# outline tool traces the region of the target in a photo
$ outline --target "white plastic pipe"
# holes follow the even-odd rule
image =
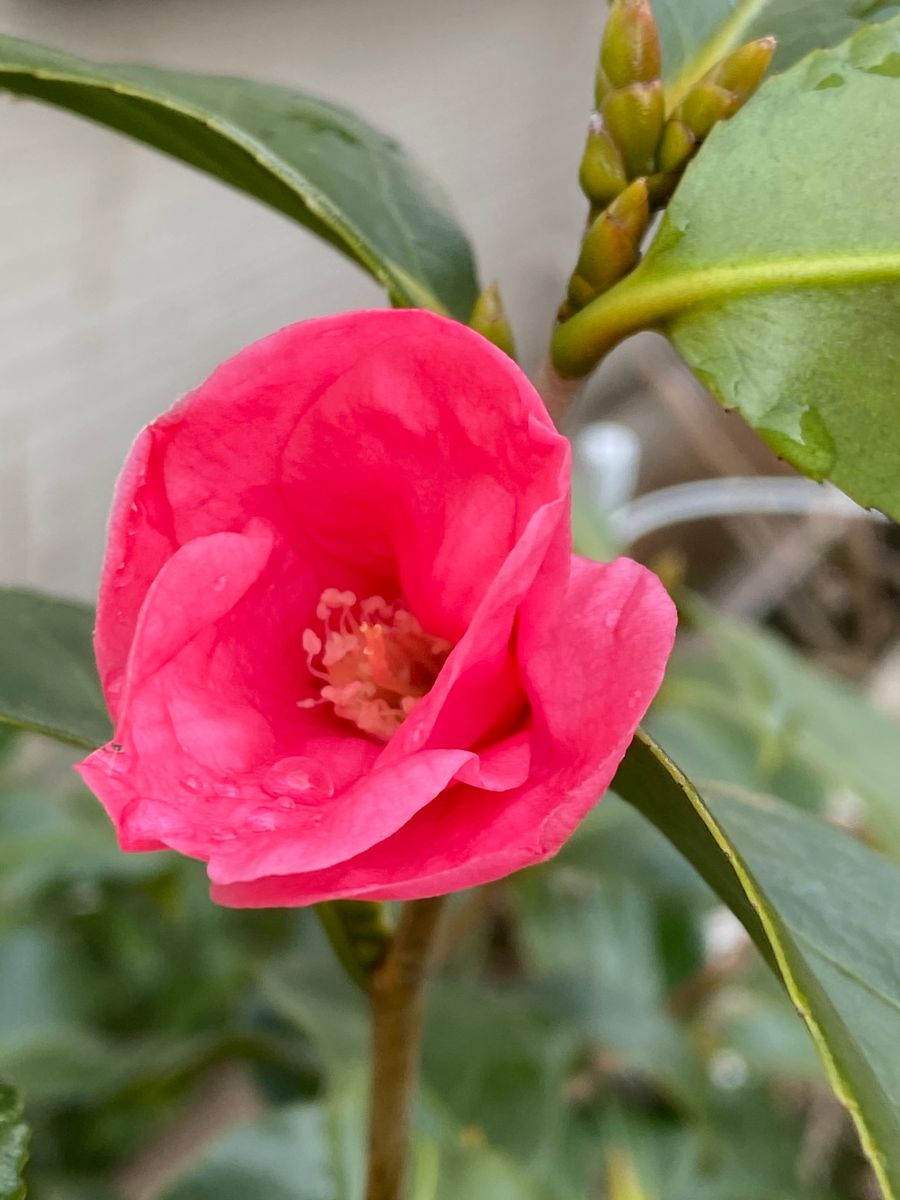
[[[827,515],[845,519],[861,518],[882,521],[886,519],[881,514],[862,508],[834,487],[798,477],[782,476],[726,477],[683,483],[645,494],[616,509],[610,516],[610,523],[616,537],[628,545],[653,532],[685,522],[703,519],[745,515],[789,515],[800,516]]]

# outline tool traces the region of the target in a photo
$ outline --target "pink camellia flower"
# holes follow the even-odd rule
[[[174,849],[207,862],[214,900],[237,906],[302,905],[333,898],[417,898],[483,883],[552,855],[604,791],[660,682],[674,635],[674,608],[656,577],[627,558],[602,566],[571,555],[568,450],[526,378],[506,356],[465,327],[422,311],[372,311],[346,314],[291,326],[242,351],[138,437],[117,488],[100,591],[96,653],[116,737],[78,768],[111,815],[124,850]]]

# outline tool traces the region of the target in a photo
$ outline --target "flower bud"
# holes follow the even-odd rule
[[[514,360],[516,356],[513,333],[503,306],[498,283],[493,282],[480,294],[474,306],[469,325]]]
[[[640,255],[640,244],[649,223],[649,204],[646,180],[640,179],[635,181],[605,210],[596,217],[585,236],[576,268],[570,281],[567,299],[570,306],[576,310],[613,285],[636,265]]]
[[[676,115],[698,141],[704,140],[718,122],[733,115],[741,105],[740,99],[732,92],[714,83],[705,80],[698,83],[692,88],[676,111]]]
[[[628,181],[621,152],[613,139],[603,126],[601,120],[595,115],[589,127],[587,142],[580,167],[579,178],[582,191],[593,204],[603,208],[625,189]]]
[[[772,37],[764,37],[739,48],[714,67],[707,77],[709,81],[735,94],[743,104],[756,91],[770,63],[776,47],[776,39]]]
[[[657,161],[660,171],[668,172],[681,170],[695,153],[700,141],[683,120],[673,117],[665,125],[659,147]]]
[[[654,82],[660,78],[661,66],[660,42],[656,23],[649,0],[616,0],[608,17],[602,41],[598,74],[598,107],[609,90],[626,87],[634,83]]]
[[[682,121],[699,141],[704,140],[717,122],[735,114],[757,89],[774,54],[776,38],[766,37],[744,45],[722,60],[690,90],[673,115]]]
[[[665,118],[663,90],[662,83],[658,80],[650,83],[637,83],[610,92],[603,101],[600,110],[607,129],[621,151],[628,177],[634,179],[652,172],[655,166],[655,155]]]

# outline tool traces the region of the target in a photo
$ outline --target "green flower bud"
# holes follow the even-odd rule
[[[603,90],[603,96],[598,97],[598,106],[609,88],[623,88],[635,83],[654,82],[661,77],[661,56],[658,29],[649,0],[616,0],[607,20],[601,48],[598,81]]]
[[[610,92],[603,101],[600,110],[607,129],[621,151],[628,177],[634,179],[652,172],[655,167],[655,155],[665,119],[663,89],[661,81],[647,83],[638,83]]]
[[[718,121],[726,119],[734,114],[741,105],[740,97],[713,82],[701,81],[692,88],[674,114],[690,131],[698,141],[704,140]]]
[[[592,223],[584,238],[579,259],[569,285],[568,302],[575,309],[581,308],[597,295],[606,290],[631,270],[639,259],[641,242],[648,226],[650,213],[647,185],[643,178],[631,183]]]
[[[657,160],[660,171],[665,172],[681,170],[695,153],[699,143],[698,138],[683,120],[673,117],[665,125],[659,147]]]
[[[734,115],[757,89],[774,54],[776,40],[772,37],[766,37],[744,45],[721,61],[689,91],[673,115],[681,120],[699,141],[705,140],[716,123]]]
[[[595,116],[589,126],[587,143],[580,167],[579,178],[582,191],[592,203],[602,208],[623,191],[628,181],[621,152],[613,139],[603,126],[599,118]]]
[[[743,104],[756,91],[770,63],[776,47],[776,39],[772,37],[764,37],[739,48],[714,67],[707,77],[708,81],[726,89],[736,95]]]
[[[494,281],[481,293],[475,303],[469,325],[514,360],[516,356],[513,333],[504,309],[498,284]]]

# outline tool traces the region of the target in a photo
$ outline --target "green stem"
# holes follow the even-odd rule
[[[424,990],[428,967],[446,896],[405,903],[389,953],[371,976],[370,995],[372,1018],[372,1077],[366,1200],[405,1200],[410,1152],[413,1102],[417,1084],[424,1011]]]
[[[754,292],[842,286],[894,281],[900,278],[900,253],[860,255],[844,254],[741,263],[662,274],[653,271],[654,259],[649,257],[635,272],[559,326],[554,334],[552,351],[555,368],[566,379],[586,376],[607,352],[632,332],[657,327],[678,312]]]

